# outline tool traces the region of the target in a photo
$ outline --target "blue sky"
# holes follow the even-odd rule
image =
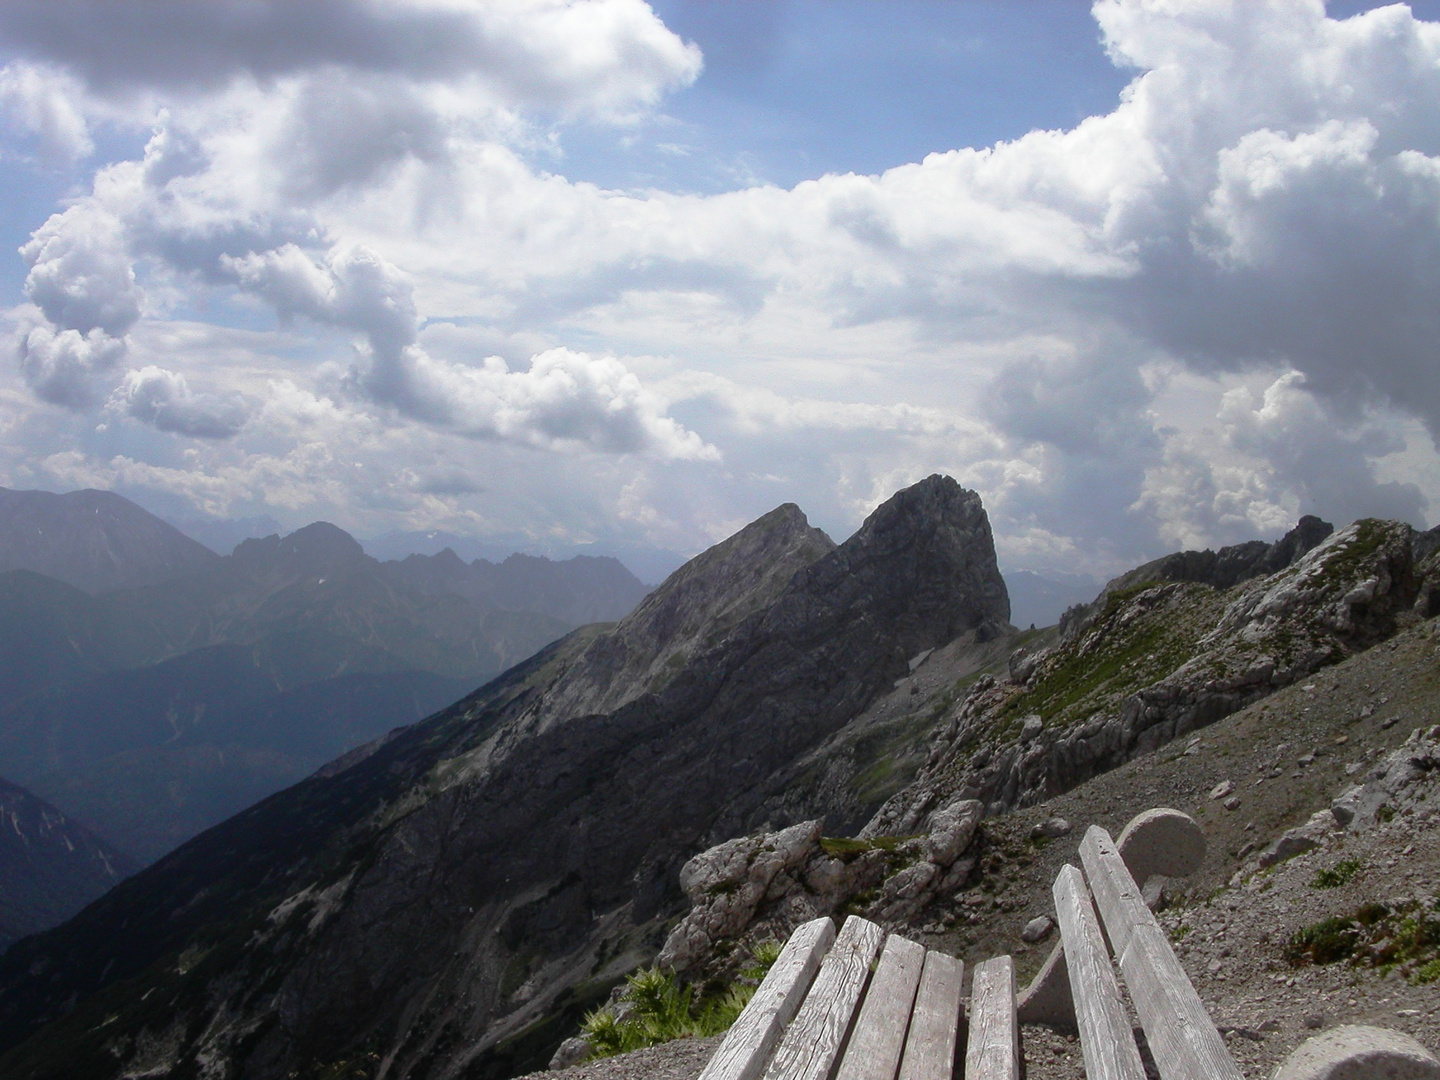
[[[8,359],[0,371],[0,485],[111,488],[214,534],[328,518],[362,536],[440,533],[489,549],[625,551],[652,573],[789,500],[838,538],[899,485],[945,470],[984,495],[1005,566],[1105,574],[1169,549],[1280,534],[1301,512],[1436,521],[1440,212],[1440,0],[1403,7],[1282,0],[769,3],[662,0],[331,0],[313,5],[19,0],[0,9],[0,250],[0,299]]]

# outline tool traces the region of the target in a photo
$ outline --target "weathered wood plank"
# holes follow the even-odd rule
[[[1075,866],[1063,866],[1052,888],[1067,961],[1068,977],[1088,1080],[1144,1080],[1145,1073],[1113,969],[1082,875]]]
[[[850,1026],[857,1005],[870,976],[870,964],[878,952],[885,936],[884,930],[873,923],[853,915],[848,918],[824,960],[810,990],[783,1036],[765,1074],[766,1080],[827,1080]]]
[[[961,1020],[961,997],[964,965],[962,961],[931,949],[926,956],[897,1080],[952,1080]]]
[[[1135,884],[1108,833],[1097,826],[1090,826],[1080,845],[1081,862],[1097,909],[1100,913],[1110,946],[1117,959],[1124,953],[1132,927],[1154,919],[1143,901],[1141,889]],[[1097,866],[1115,863],[1119,872],[1096,873],[1092,871],[1092,864]]]
[[[1085,872],[1162,1080],[1241,1080],[1242,1075],[1168,943],[1165,934],[1140,898],[1140,891],[1125,866],[1109,834],[1092,825],[1081,844],[1080,853]]]
[[[829,917],[821,917],[796,928],[750,1001],[735,1022],[701,1074],[700,1080],[755,1080],[760,1076],[786,1025],[791,1021],[836,937],[835,925]]]
[[[1007,955],[987,960],[976,966],[972,980],[969,1033],[965,1065],[965,1080],[1019,1080],[1018,1024],[1016,1019],[1014,970],[1011,957]]]
[[[879,964],[870,981],[835,1080],[894,1080],[902,1054],[911,1014],[925,961],[925,947],[892,933],[886,942]]]

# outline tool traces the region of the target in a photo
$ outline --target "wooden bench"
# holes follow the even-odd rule
[[[963,1044],[965,1080],[1019,1080],[1021,1063],[1013,963],[1007,955],[974,966],[966,1029],[962,997],[963,963],[851,915],[838,933],[829,917],[796,928],[772,968],[701,1074],[701,1080],[951,1080]],[[1066,865],[1053,888],[1086,1072],[1090,1080],[1144,1080],[1145,1072],[1115,972],[1117,962],[1162,1080],[1241,1080],[1240,1073],[1107,832],[1091,826],[1080,847],[1082,870]]]

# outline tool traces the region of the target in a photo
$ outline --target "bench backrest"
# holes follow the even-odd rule
[[[1108,833],[1097,826],[1090,826],[1080,846],[1080,856],[1089,885],[1162,1080],[1243,1080],[1240,1072],[1168,942],[1165,934],[1144,902],[1140,891]],[[1077,1019],[1081,1003],[1076,999]],[[1065,940],[1068,955],[1071,942]]]

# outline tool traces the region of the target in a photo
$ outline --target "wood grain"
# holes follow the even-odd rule
[[[976,966],[972,981],[968,1042],[965,1064],[965,1080],[1019,1080],[1018,1024],[1016,1020],[1014,971],[1011,957],[1007,955],[988,960]]]
[[[848,918],[823,962],[811,988],[781,1040],[780,1044],[765,1073],[766,1080],[827,1080],[850,1027],[857,1005],[870,977],[870,965],[885,938],[884,930],[873,923],[853,915]]]
[[[835,1080],[894,1080],[905,1044],[907,1031],[925,961],[925,947],[892,933],[886,942],[879,964],[869,984]]]
[[[932,949],[927,952],[897,1080],[952,1080],[961,1021],[961,997],[964,965],[962,961]]]
[[[1140,892],[1107,832],[1092,825],[1081,844],[1080,853],[1085,872],[1162,1080],[1241,1080],[1242,1075],[1155,919],[1139,897]]]
[[[1084,880],[1076,866],[1063,867],[1052,888],[1066,956],[1068,975],[1087,1077],[1091,1080],[1144,1080],[1145,1074],[1113,968]]]
[[[730,1029],[701,1074],[700,1080],[755,1080],[760,1076],[786,1025],[791,1021],[836,937],[835,925],[830,918],[824,917],[806,923],[795,929],[752,998]]]

